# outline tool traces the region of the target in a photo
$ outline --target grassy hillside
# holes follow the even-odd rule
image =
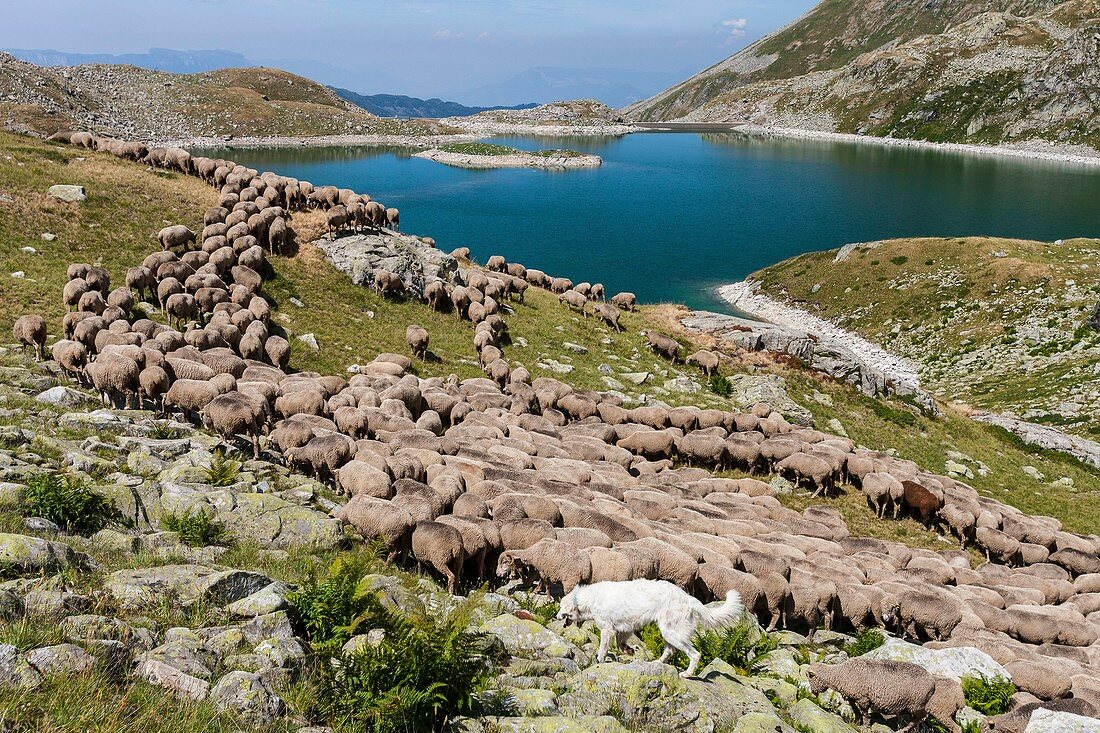
[[[859,246],[842,262],[835,262],[836,250],[803,255],[753,274],[768,293],[860,333],[894,351],[921,361],[924,382],[944,399],[959,399],[983,409],[1015,412],[1027,420],[1059,426],[1095,439],[1100,433],[1100,384],[1095,371],[1100,355],[1100,334],[1084,325],[1100,297],[1100,240],[1082,239],[1053,243],[988,238],[906,239]]]
[[[1096,123],[1098,108],[1091,91],[1097,84],[1094,56],[1098,8],[1096,0],[988,0],[984,2],[884,3],[867,0],[824,0],[806,16],[681,84],[626,110],[629,118],[646,121],[683,119],[700,122],[741,121],[842,132],[942,141],[995,144],[1041,138],[1050,141],[1100,146]]]
[[[16,60],[5,53],[0,55],[0,114],[6,128],[49,135],[61,128],[78,127],[117,134],[121,137],[158,140],[200,137],[243,136],[304,136],[350,134],[430,134],[444,129],[432,122],[382,120],[338,96],[334,91],[309,79],[276,69],[260,67],[227,69],[191,74],[174,74],[128,66],[96,65],[42,68]]]
[[[46,314],[55,339],[63,311],[59,297],[66,263],[75,260],[103,264],[119,282],[125,268],[155,248],[151,235],[167,222],[197,225],[200,213],[214,198],[214,192],[193,179],[159,173],[98,153],[90,153],[0,132],[0,193],[15,203],[0,202],[0,326],[7,334],[16,317],[31,310]],[[941,473],[948,459],[963,463],[974,475],[966,480],[980,491],[1031,512],[1052,514],[1076,531],[1100,532],[1100,473],[1060,455],[1035,453],[998,429],[974,423],[950,409],[939,421],[916,415],[902,405],[863,398],[844,385],[821,379],[758,354],[732,355],[721,368],[726,376],[781,377],[792,400],[811,412],[821,429],[836,430],[834,420],[862,446],[893,450]],[[428,328],[438,360],[416,365],[421,375],[477,376],[470,324],[414,303],[390,303],[353,284],[306,244],[296,257],[272,259],[273,279],[265,282],[264,293],[272,303],[274,321],[290,333],[294,367],[341,374],[349,363],[366,361],[381,351],[405,352],[404,327],[412,321]],[[695,404],[731,408],[739,403],[707,391],[677,391],[675,384],[702,383],[699,373],[658,360],[645,348],[641,330],[655,327],[688,339],[677,327],[682,311],[668,306],[644,307],[638,314],[624,314],[624,333],[616,333],[565,310],[550,293],[531,288],[526,304],[514,304],[515,313],[507,316],[512,343],[503,350],[509,362],[525,364],[535,376],[558,376],[579,388],[608,389],[610,378],[628,396],[650,395],[672,404]],[[876,522],[855,494],[832,500],[856,529],[925,546],[943,546],[943,541],[909,523]],[[89,199],[82,204],[62,204],[45,199],[45,189],[54,182],[85,185]],[[296,215],[291,223],[304,243],[316,229],[315,214]],[[1065,477],[1073,483],[1039,483],[1022,471],[1023,466],[1035,466],[1051,481]],[[294,336],[313,332],[321,348],[315,352]],[[650,374],[642,385],[633,384],[625,374]],[[786,500],[797,506],[807,499],[793,495]],[[54,242],[42,241],[44,231],[58,236]],[[10,278],[18,270],[25,278]]]

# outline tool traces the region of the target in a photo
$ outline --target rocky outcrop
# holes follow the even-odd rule
[[[455,284],[458,273],[458,264],[454,257],[439,250],[433,245],[420,238],[389,232],[367,235],[360,234],[320,240],[314,243],[336,268],[349,275],[356,284],[369,287],[373,286],[375,269],[382,269],[396,274],[409,292],[422,293],[425,285],[431,282],[441,280],[449,284]]]
[[[460,168],[477,169],[528,168],[555,170],[563,170],[596,168],[602,165],[602,159],[595,155],[570,154],[542,155],[523,153],[504,155],[480,155],[452,152],[439,149],[431,149],[417,153],[413,156]]]
[[[825,373],[837,380],[849,383],[868,396],[895,397],[910,401],[929,414],[938,414],[938,409],[932,396],[923,390],[910,374],[899,373],[871,363],[850,346],[810,331],[732,316],[707,312],[696,312],[680,321],[690,331],[709,333],[735,346],[751,352],[766,351],[795,358],[811,369]]]
[[[1014,434],[1026,443],[1043,449],[1059,451],[1068,454],[1093,467],[1100,468],[1100,443],[1067,433],[1052,427],[1024,421],[1011,416],[980,412],[970,416],[976,421],[998,426]]]

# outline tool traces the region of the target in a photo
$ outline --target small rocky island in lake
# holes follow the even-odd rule
[[[457,167],[477,169],[510,168],[537,168],[558,170],[586,168],[595,168],[602,165],[602,159],[598,156],[570,150],[550,150],[526,151],[504,146],[486,143],[455,143],[423,151],[414,156]]]

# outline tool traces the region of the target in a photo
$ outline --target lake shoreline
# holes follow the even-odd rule
[[[734,308],[753,317],[776,325],[807,332],[843,346],[854,353],[865,363],[879,370],[896,381],[920,385],[919,366],[916,362],[888,352],[880,346],[854,333],[801,309],[781,302],[762,293],[759,284],[750,279],[717,287],[715,291],[719,298]]]
[[[434,148],[416,153],[413,157],[430,160],[442,164],[461,168],[481,170],[508,168],[554,170],[572,170],[597,168],[602,165],[602,158],[594,155],[571,155],[543,156],[523,153],[502,155],[482,155],[452,152]]]
[[[1038,161],[1069,163],[1092,167],[1100,165],[1100,151],[1075,153],[1059,152],[1056,144],[1032,141],[1036,145],[1042,144],[1051,146],[1052,150],[1038,150],[1027,147],[994,146],[958,143],[940,143],[921,140],[882,137],[782,127],[775,127],[747,124],[730,126],[732,131],[753,135],[787,139],[814,140],[924,150],[1013,158]]]

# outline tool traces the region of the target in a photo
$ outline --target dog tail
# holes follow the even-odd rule
[[[743,614],[744,606],[738,591],[732,589],[727,592],[725,603],[717,608],[703,607],[700,613],[700,625],[712,629],[724,628],[732,625],[735,620]]]

